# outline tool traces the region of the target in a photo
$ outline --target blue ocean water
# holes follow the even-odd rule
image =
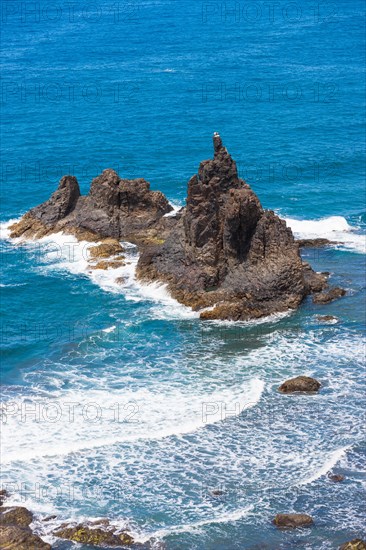
[[[138,541],[163,541],[168,549],[336,549],[343,541],[365,536],[364,521],[365,454],[364,429],[365,228],[364,3],[360,0],[330,2],[153,0],[126,2],[25,2],[2,0],[2,110],[1,187],[3,234],[2,247],[2,481],[12,494],[11,501],[25,504],[41,517],[56,514],[54,521],[36,523],[37,530],[58,549],[72,547],[52,538],[51,531],[65,519],[109,517],[120,526],[127,525]],[[202,323],[194,313],[173,301],[161,286],[140,287],[134,279],[137,250],[129,248],[129,265],[116,273],[88,273],[85,246],[62,234],[39,242],[15,243],[6,238],[9,222],[49,197],[63,174],[75,174],[85,193],[92,178],[109,166],[125,177],[144,177],[176,206],[184,204],[188,180],[201,160],[212,157],[212,132],[219,131],[241,174],[258,194],[264,206],[280,213],[299,236],[325,236],[345,243],[334,248],[305,251],[304,258],[317,269],[331,272],[331,282],[347,288],[347,297],[322,308],[306,301],[298,312],[248,324]],[[281,381],[299,374],[313,375],[324,385],[318,396],[282,397],[276,390]],[[279,533],[270,522],[277,512],[310,512],[316,524],[310,529]],[[330,471],[346,475],[343,483],[333,484],[326,477]],[[317,320],[317,315],[335,315],[340,321],[328,325]],[[125,277],[125,284],[116,284],[116,275]]]

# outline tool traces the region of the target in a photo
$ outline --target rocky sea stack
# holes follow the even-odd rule
[[[63,176],[57,191],[44,203],[28,212],[19,222],[11,227],[11,237],[39,238],[59,231],[72,234],[82,240],[97,241],[109,238],[134,242],[139,246],[140,256],[137,268],[137,277],[144,282],[156,281],[166,283],[171,294],[181,303],[198,311],[203,319],[245,320],[297,308],[304,298],[311,293],[324,297],[327,286],[326,276],[314,272],[308,263],[302,262],[298,246],[290,229],[274,212],[263,209],[258,198],[246,182],[238,177],[236,164],[224,146],[219,135],[214,134],[214,159],[201,162],[198,173],[189,180],[186,206],[175,215],[165,216],[173,210],[165,196],[160,191],[151,191],[149,183],[142,179],[122,180],[115,171],[109,169],[93,180],[89,194],[81,197],[77,179],[72,176]]]

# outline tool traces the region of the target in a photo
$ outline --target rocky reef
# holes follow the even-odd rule
[[[328,289],[327,275],[315,273],[308,263],[302,262],[298,245],[286,223],[272,211],[264,210],[258,198],[245,181],[239,178],[236,164],[224,146],[219,135],[214,134],[214,158],[201,163],[197,174],[189,180],[186,206],[175,215],[165,216],[173,210],[165,196],[160,191],[151,191],[148,182],[143,179],[128,180],[120,178],[115,171],[108,169],[92,181],[89,194],[82,197],[76,177],[64,176],[58,188],[46,202],[30,210],[20,221],[11,227],[11,237],[38,238],[60,231],[72,234],[81,240],[98,241],[108,238],[129,241],[138,245],[140,254],[136,275],[143,282],[157,281],[167,284],[169,292],[181,303],[198,311],[202,319],[245,320],[297,308],[306,296],[313,293],[316,303],[326,303],[343,294],[337,289]],[[109,256],[107,246],[102,246],[103,258],[94,268],[107,269],[123,265],[121,257],[110,262],[105,259]],[[109,243],[112,256],[116,249]]]
[[[25,508],[20,506],[8,507],[0,506],[0,547],[9,550],[51,550],[51,546],[43,541],[40,537],[32,532],[30,525],[33,520],[33,514]],[[3,496],[6,497],[6,492],[3,490]]]

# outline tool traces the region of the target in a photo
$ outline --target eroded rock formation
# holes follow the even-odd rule
[[[147,248],[141,256],[138,266],[138,275],[143,281],[158,280],[166,282],[172,295],[181,302],[198,310],[202,309],[201,318],[243,320],[295,308],[299,305],[306,295],[313,291],[321,291],[326,285],[326,279],[314,272],[308,264],[303,264],[291,231],[282,220],[271,211],[264,211],[258,198],[246,183],[238,177],[236,164],[223,145],[220,136],[216,134],[214,138],[214,158],[201,163],[197,174],[189,180],[187,204],[174,229],[162,245]]]
[[[139,235],[143,239],[151,228],[167,213],[173,210],[166,198],[160,191],[151,191],[149,183],[143,179],[129,180],[121,179],[114,170],[108,169],[92,181],[90,191],[87,196],[81,196],[78,182],[74,176],[64,176],[61,180],[57,191],[52,194],[49,200],[30,210],[19,222],[11,227],[11,236],[39,238],[60,231],[73,234],[79,238],[92,241],[107,237],[118,239],[127,239],[138,240]]]
[[[114,258],[118,244],[105,241],[106,238],[129,241],[138,245],[141,254],[137,269],[137,277],[146,282],[157,281],[167,283],[169,291],[180,302],[198,311],[203,319],[245,320],[297,308],[308,294],[315,293],[315,303],[325,303],[342,294],[338,289],[323,291],[328,287],[326,274],[316,274],[308,263],[302,262],[297,244],[290,229],[274,212],[263,209],[257,196],[238,175],[236,164],[224,146],[219,135],[214,134],[214,159],[201,162],[198,173],[189,180],[186,206],[174,216],[165,216],[173,209],[165,197],[160,191],[151,191],[149,183],[142,179],[128,180],[120,178],[117,173],[109,169],[93,180],[88,196],[81,196],[77,179],[71,175],[63,177],[57,190],[47,201],[29,211],[19,222],[11,227],[11,237],[39,238],[59,231],[72,234],[81,240],[98,241],[105,239],[102,248],[104,261],[90,267],[94,269],[112,269],[123,265],[123,257]]]

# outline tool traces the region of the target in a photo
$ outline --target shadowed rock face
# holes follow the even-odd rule
[[[108,169],[92,181],[90,192],[87,196],[81,196],[78,183],[75,177],[66,176],[61,179],[58,190],[51,195],[49,200],[32,209],[22,218],[20,222],[11,227],[11,237],[41,237],[59,231],[67,232],[91,239],[109,237],[124,239],[136,236],[138,240],[139,233],[149,231],[167,213],[173,209],[164,195],[158,191],[151,191],[149,183],[143,179],[129,180],[122,180],[115,171]]]
[[[257,196],[245,182],[238,177],[236,164],[223,145],[219,134],[214,134],[214,157],[200,164],[198,173],[189,180],[186,207],[175,216],[164,217],[172,208],[162,192],[151,190],[148,182],[143,179],[128,180],[120,178],[114,170],[109,169],[93,180],[88,196],[81,196],[76,178],[69,176],[63,177],[57,190],[46,202],[29,211],[19,222],[10,228],[12,237],[38,238],[60,231],[72,234],[82,240],[96,241],[108,238],[131,241],[139,246],[141,254],[136,274],[143,281],[159,281],[167,283],[171,293],[178,301],[201,312],[201,319],[216,319],[246,320],[298,307],[304,297],[311,293],[316,293],[315,301],[325,304],[331,294],[322,292],[328,286],[326,275],[314,273],[310,265],[301,261],[298,245],[286,223],[272,212],[263,209]],[[105,262],[103,269],[117,267],[116,263]]]
[[[326,281],[322,279],[307,266],[307,277],[290,228],[271,211],[264,211],[256,195],[245,182],[238,177],[236,164],[222,144],[221,137],[214,135],[214,156],[212,160],[202,162],[196,175],[189,180],[187,203],[181,217],[163,245],[146,249],[139,260],[138,275],[143,280],[159,280],[167,282],[172,295],[183,303],[196,309],[211,308],[201,313],[201,318],[238,320],[261,316],[297,307],[310,290],[324,288]]]

